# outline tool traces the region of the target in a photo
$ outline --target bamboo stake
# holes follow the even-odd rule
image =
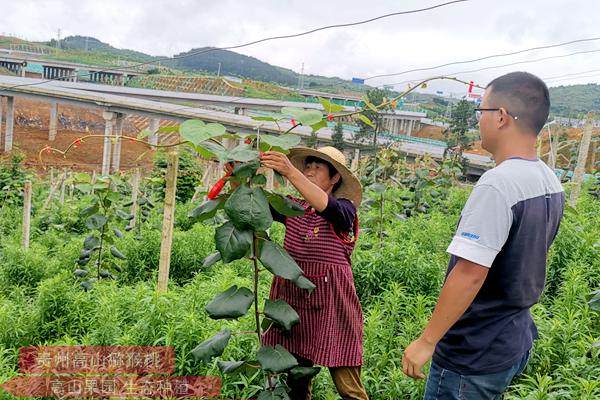
[[[161,246],[159,266],[158,283],[158,291],[164,293],[167,291],[168,285],[170,262],[173,233],[175,202],[178,161],[178,154],[175,152],[170,152],[168,158],[166,177],[166,187],[165,196]]]

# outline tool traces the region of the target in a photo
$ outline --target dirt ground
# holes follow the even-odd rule
[[[63,151],[73,142],[77,139],[87,135],[103,135],[104,123],[100,111],[76,107],[60,105],[58,111],[67,127],[59,122],[57,135],[55,141],[48,141],[48,126],[50,111],[49,103],[15,99],[15,121],[13,147],[23,152],[26,157],[23,164],[41,174],[45,174],[50,167],[61,168],[67,168],[78,171],[100,171],[102,163],[103,138],[95,137],[86,139],[78,146],[70,150],[65,156],[55,151],[48,155],[46,151],[42,152],[40,162],[40,151],[47,146]],[[126,170],[139,166],[146,170],[152,169],[152,151],[149,146],[125,139],[122,143],[121,150],[121,170]],[[133,136],[137,133],[133,127],[125,125],[123,130],[124,136]],[[4,135],[2,135],[0,146],[4,148]],[[6,162],[8,154],[2,154],[1,158]],[[142,153],[147,153],[141,160],[136,161]],[[5,128],[5,120],[2,120],[2,133]],[[79,129],[85,126],[87,130]]]
[[[103,143],[103,137],[88,138],[76,148],[72,148],[66,156],[54,151],[50,154],[42,152],[40,162],[40,151],[47,146],[63,151],[75,140],[89,134],[102,135],[104,131],[104,121],[100,111],[70,106],[59,105],[59,121],[57,137],[52,143],[48,139],[48,126],[50,111],[50,104],[46,102],[31,101],[18,98],[15,101],[15,126],[13,142],[13,147],[25,153],[26,157],[24,165],[35,170],[41,174],[45,174],[50,167],[61,168],[67,168],[78,171],[97,171],[101,170]],[[150,147],[140,143],[124,140],[121,149],[121,170],[125,171],[138,166],[147,171],[152,169],[152,156],[153,152]],[[416,137],[435,139],[440,140],[444,139],[441,128],[428,126],[415,133]],[[133,123],[126,121],[123,128],[123,135],[128,136],[135,136],[138,130]],[[477,141],[468,152],[483,155],[491,155],[481,148],[481,141]],[[570,139],[576,139],[581,137],[582,129],[570,128],[565,130]],[[547,132],[543,131],[542,154],[548,152],[549,148]],[[0,140],[0,149],[4,148],[4,134]],[[6,162],[8,155],[1,153],[0,158]],[[5,128],[5,120],[2,120],[2,133]],[[137,160],[143,154],[142,158]]]

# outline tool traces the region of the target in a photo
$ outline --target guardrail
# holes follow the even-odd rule
[[[397,134],[393,134],[386,132],[382,132],[378,134],[379,137],[396,141],[402,141],[406,142],[427,144],[441,147],[446,148],[448,147],[447,143],[443,141],[435,140],[434,139],[422,138],[411,136]]]

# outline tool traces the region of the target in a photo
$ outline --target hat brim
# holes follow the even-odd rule
[[[358,209],[362,202],[362,187],[359,180],[350,170],[347,166],[340,163],[325,153],[319,151],[311,148],[298,147],[290,150],[288,157],[294,166],[302,172],[304,169],[306,157],[313,156],[322,159],[332,164],[341,177],[342,182],[338,189],[332,194],[337,198],[342,198],[350,200]]]

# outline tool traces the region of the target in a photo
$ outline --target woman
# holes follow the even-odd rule
[[[261,162],[264,167],[273,169],[288,179],[304,199],[291,199],[308,209],[302,217],[286,218],[272,210],[274,219],[286,225],[284,248],[302,269],[306,277],[316,285],[316,289],[311,293],[280,277],[274,277],[269,299],[285,299],[300,315],[300,324],[293,327],[291,334],[272,326],[264,335],[263,344],[272,346],[280,344],[293,354],[302,366],[322,365],[328,367],[337,389],[343,399],[368,399],[361,381],[363,323],[361,307],[355,290],[351,264],[351,257],[358,229],[356,209],[361,204],[362,194],[360,182],[347,168],[344,155],[332,146],[318,149],[298,148],[291,150],[289,156],[276,152],[261,153]],[[290,377],[287,382],[291,389],[291,399],[311,399],[311,379],[294,380]]]

